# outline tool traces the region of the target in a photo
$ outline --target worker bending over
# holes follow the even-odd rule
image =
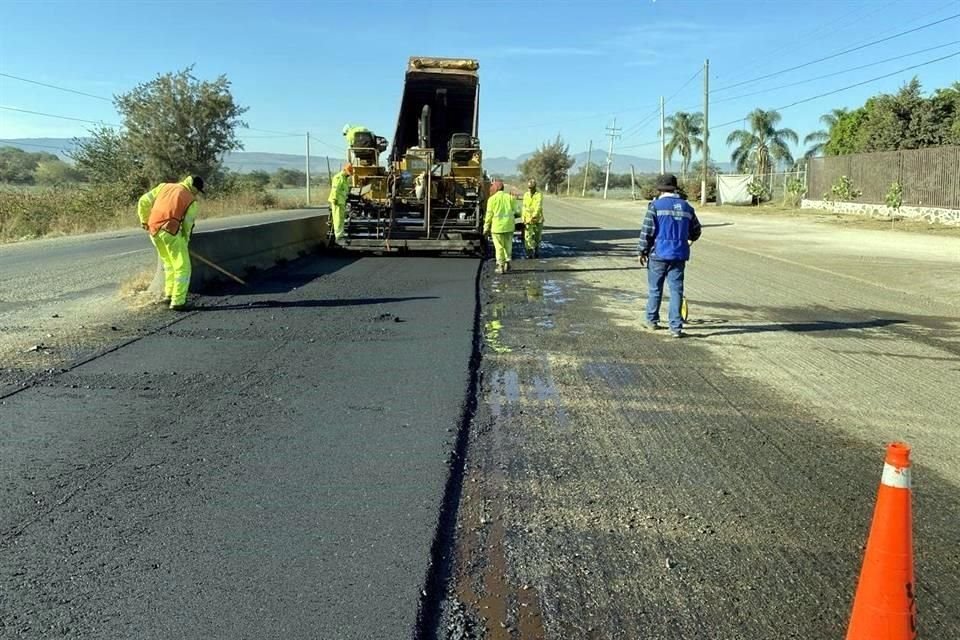
[[[491,187],[492,194],[487,201],[484,225],[484,234],[490,234],[494,245],[498,273],[506,273],[510,268],[510,263],[512,256],[512,243],[515,226],[515,201],[513,197],[504,191],[503,181],[495,180]]]
[[[522,207],[522,218],[524,225],[525,253],[527,257],[539,258],[539,247],[541,239],[544,221],[542,204],[543,194],[537,190],[537,182],[532,178],[528,183],[528,191],[524,193]]]
[[[332,223],[335,239],[339,243],[344,235],[346,202],[351,185],[351,177],[353,174],[353,167],[351,163],[346,163],[341,171],[334,175],[328,200],[330,206]]]
[[[189,249],[189,244],[198,212],[197,193],[203,193],[204,181],[200,176],[190,176],[177,183],[162,183],[142,196],[138,203],[138,216],[142,227],[149,232],[151,241],[156,249],[164,271],[164,303],[169,302],[171,310],[185,311],[192,270]]]

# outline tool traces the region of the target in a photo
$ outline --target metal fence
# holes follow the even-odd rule
[[[960,209],[960,145],[913,150],[832,156],[814,158],[809,161],[807,198],[818,200],[830,193],[831,187],[842,176],[848,176],[853,188],[863,192],[854,202],[873,204],[884,204],[886,195],[895,181],[902,185],[903,195],[902,205],[956,209]]]

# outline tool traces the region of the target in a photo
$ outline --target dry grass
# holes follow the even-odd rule
[[[129,277],[120,283],[118,294],[132,309],[139,309],[153,305],[160,301],[161,297],[161,293],[156,292],[150,293],[149,288],[153,281],[156,274],[156,269],[151,269],[140,272]]]
[[[88,233],[139,227],[135,204],[123,204],[125,199],[121,193],[108,187],[84,188],[12,189],[0,188],[0,243],[8,243],[39,238]],[[301,208],[305,206],[305,194],[300,190],[291,190],[290,194],[262,192],[244,192],[212,198],[202,198],[200,204],[200,218],[216,218],[280,208]],[[328,189],[319,188],[311,191],[311,199],[314,204],[325,203]]]

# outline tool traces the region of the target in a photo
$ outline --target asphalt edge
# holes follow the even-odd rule
[[[469,438],[477,412],[480,384],[482,353],[481,315],[482,311],[481,296],[482,273],[487,260],[480,260],[475,277],[475,308],[474,312],[472,348],[468,369],[468,385],[458,426],[455,444],[448,461],[449,472],[445,485],[433,540],[431,544],[430,558],[419,600],[416,621],[411,638],[415,640],[440,640],[440,627],[443,621],[443,604],[447,600],[448,586],[453,571],[457,519],[463,488]]]
[[[245,290],[230,282],[218,282],[221,296],[210,301],[209,292],[215,289],[208,284],[191,291],[189,301],[198,307],[190,311],[178,312],[173,318],[162,320],[159,324],[142,328],[142,332],[138,335],[126,338],[79,356],[47,371],[31,374],[18,384],[0,385],[0,402],[32,388],[36,387],[89,363],[163,331],[207,309],[212,309],[230,302],[233,298]],[[300,250],[296,257],[279,259],[272,266],[264,268],[254,268],[245,272],[249,283],[255,283],[254,278],[266,278],[276,274],[277,270],[285,268],[289,263],[320,256],[337,255],[329,248],[322,245],[306,250]],[[197,298],[204,299],[209,304],[197,305]],[[155,317],[160,318],[163,311],[157,306]]]

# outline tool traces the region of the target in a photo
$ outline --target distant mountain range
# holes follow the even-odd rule
[[[652,174],[659,173],[660,166],[659,159],[654,159],[614,153],[612,157],[611,173],[625,174],[630,172],[632,166],[637,174]],[[519,165],[533,154],[528,153],[515,158],[497,157],[484,159],[484,166],[491,175],[516,175],[519,171]],[[574,155],[575,164],[571,170],[572,173],[577,173],[588,160],[588,152],[584,151]],[[595,149],[590,160],[593,164],[605,167],[606,155],[604,151]],[[720,163],[721,169],[725,170],[729,168],[726,163]],[[679,171],[679,163],[675,160],[673,169]]]
[[[225,155],[224,164],[231,170],[245,173],[258,170],[266,171],[271,173],[282,168],[304,170],[304,155],[254,152],[235,152]],[[12,146],[35,152],[44,151],[55,154],[68,161],[67,151],[73,148],[73,140],[57,138],[4,139],[0,142],[0,146]],[[614,154],[612,158],[611,172],[620,174],[629,173],[631,164],[638,173],[659,173],[659,160],[628,155]],[[500,157],[486,158],[483,163],[488,173],[494,176],[516,175],[519,171],[519,165],[533,154],[527,153],[516,158]],[[311,169],[318,174],[326,173],[326,156],[311,156]],[[574,155],[575,163],[572,172],[577,172],[587,161],[588,153],[584,151]],[[604,151],[594,149],[591,161],[603,167],[607,158]],[[341,158],[330,157],[331,166],[335,171]],[[727,171],[731,168],[728,163],[719,163],[721,170]],[[675,160],[672,170],[679,170],[678,164]]]
[[[261,170],[271,173],[282,168],[304,170],[305,159],[303,155],[254,152],[236,152],[225,154],[224,163],[231,170],[244,173]],[[26,139],[0,139],[0,147],[10,146],[33,152],[46,152],[54,154],[64,160],[70,161],[68,153],[74,146],[74,139],[52,138],[30,138]],[[311,156],[311,169],[319,173],[326,173],[326,156]],[[330,157],[331,166],[335,172],[341,159]]]

